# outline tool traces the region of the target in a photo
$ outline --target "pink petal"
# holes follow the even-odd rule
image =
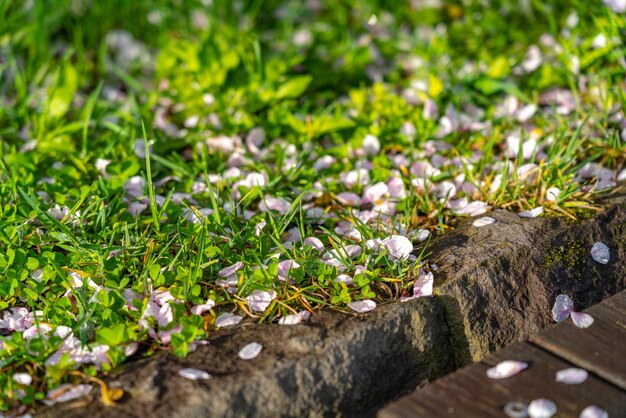
[[[272,301],[272,300],[276,298],[276,291],[266,291],[256,290],[246,298],[246,300],[251,309],[256,312],[264,312],[268,308]]]
[[[215,302],[213,300],[209,299],[208,299],[206,303],[204,304],[193,306],[191,309],[191,313],[196,315],[200,315],[205,312],[209,310],[215,306]]]
[[[590,327],[593,323],[594,322],[594,318],[590,315],[586,313],[580,312],[576,312],[572,311],[570,315],[575,326],[582,329]]]
[[[538,399],[534,400],[529,404],[528,411],[528,415],[532,418],[549,418],[555,415],[557,411],[557,407],[553,401],[543,398]]]
[[[610,260],[610,251],[608,247],[604,243],[600,242],[596,242],[593,246],[591,250],[591,255],[594,260],[595,261],[601,264],[607,264]]]
[[[218,276],[223,278],[226,277],[230,276],[234,274],[244,266],[243,262],[240,261],[236,263],[219,271]]]
[[[510,377],[515,375],[519,373],[528,367],[527,363],[520,361],[511,360],[507,360],[499,363],[494,367],[487,369],[487,376],[492,379],[502,379]]]
[[[348,303],[348,307],[349,307],[353,310],[360,313],[363,313],[371,311],[376,308],[376,302],[375,302],[371,300],[360,300]]]
[[[310,246],[317,250],[318,252],[322,252],[324,249],[324,245],[321,240],[315,237],[308,237],[304,239],[303,244],[305,246]]]
[[[521,217],[528,218],[533,218],[537,217],[543,213],[545,209],[541,206],[538,207],[527,211],[523,211],[519,213],[520,218]]]
[[[229,313],[224,313],[218,317],[215,322],[215,326],[219,328],[224,327],[233,326],[239,324],[243,318],[240,316]]]
[[[241,359],[246,360],[254,359],[259,355],[263,348],[263,346],[257,342],[253,342],[246,345],[239,351],[238,355]]]
[[[303,311],[295,314],[291,314],[286,316],[279,319],[278,323],[282,325],[295,325],[300,323],[306,320],[310,317],[310,312],[308,311]]]
[[[198,380],[202,379],[203,380],[210,379],[211,375],[205,371],[192,368],[185,368],[178,371],[178,374],[182,377],[192,380]]]
[[[552,309],[552,315],[555,322],[561,322],[568,318],[573,310],[573,303],[571,299],[566,295],[562,294],[557,296],[555,303]]]
[[[487,216],[478,219],[474,221],[472,225],[475,227],[480,227],[485,226],[491,224],[495,222],[495,219]]]
[[[582,410],[579,418],[609,418],[609,414],[606,411],[599,407],[595,405],[591,405]]]
[[[72,400],[86,395],[90,393],[93,388],[89,385],[85,384],[81,384],[74,386],[70,384],[64,384],[53,390],[48,393],[46,399],[42,402],[49,406],[60,402],[64,402]]]
[[[413,245],[409,239],[403,236],[399,235],[392,235],[382,241],[382,245],[387,249],[389,253],[393,258],[402,260],[406,260],[414,249]]]
[[[431,271],[430,273],[424,274],[420,274],[414,285],[413,292],[413,296],[418,297],[428,296],[432,296],[433,292],[434,277]]]
[[[588,372],[586,370],[578,368],[569,368],[558,371],[556,374],[556,381],[561,382],[567,384],[578,384],[582,383],[586,380],[588,376]]]

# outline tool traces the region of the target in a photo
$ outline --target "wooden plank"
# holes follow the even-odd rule
[[[573,366],[572,364],[528,343],[516,344],[488,357],[481,362],[471,365],[439,379],[427,386],[388,405],[379,412],[378,416],[382,418],[417,417],[431,418],[446,417],[480,418],[505,416],[502,408],[511,401],[522,401],[528,403],[534,399],[544,397],[552,400],[557,404],[558,412],[556,416],[577,418],[584,407],[593,404],[600,406],[609,412],[610,417],[624,416],[624,407],[626,403],[626,393],[593,375],[580,385],[568,385],[555,382],[555,372]],[[500,361],[512,359],[526,361],[531,365],[528,369],[508,379],[494,380],[486,377],[486,370]]]
[[[621,292],[600,304],[594,306],[585,311],[593,316],[595,321],[592,326],[586,329],[578,329],[569,319],[542,332],[532,337],[529,341],[560,357],[565,359],[578,367],[583,368],[594,373],[626,391],[626,292]]]

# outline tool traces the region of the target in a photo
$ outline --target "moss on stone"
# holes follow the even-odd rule
[[[582,279],[582,275],[588,258],[588,252],[584,242],[579,238],[562,245],[556,245],[548,249],[547,254],[544,258],[542,266],[549,270],[558,269],[563,270],[568,276],[578,280]]]

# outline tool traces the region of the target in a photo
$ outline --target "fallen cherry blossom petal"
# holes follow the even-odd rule
[[[554,402],[550,400],[544,398],[540,398],[532,401],[529,405],[528,409],[528,413],[531,418],[550,418],[557,413],[557,408]]]
[[[475,227],[480,227],[488,225],[494,223],[496,220],[494,218],[488,217],[483,217],[474,221],[472,224]]]
[[[211,375],[205,371],[196,369],[194,368],[185,368],[178,371],[178,374],[182,377],[192,380],[203,380],[210,379]]]
[[[357,312],[362,313],[368,312],[374,310],[376,307],[376,302],[375,302],[371,300],[357,300],[359,301],[355,301],[348,303],[348,307]]]
[[[318,252],[322,252],[324,249],[324,245],[321,240],[315,237],[308,237],[304,239],[303,244],[305,246],[310,246],[317,250]]]
[[[72,385],[70,384],[64,384],[49,392],[48,393],[46,399],[42,402],[49,406],[62,402],[66,402],[86,395],[90,393],[92,389],[92,386],[85,384]]]
[[[591,250],[591,255],[593,260],[601,264],[607,264],[610,259],[610,251],[607,245],[601,242],[596,242],[593,246]]]
[[[571,299],[566,295],[562,294],[557,296],[555,303],[552,309],[552,315],[555,322],[561,322],[567,319],[573,311],[573,303]]]
[[[246,360],[254,359],[259,355],[263,348],[263,346],[257,342],[253,342],[246,345],[239,351],[238,355],[241,359]]]
[[[606,411],[599,407],[595,405],[590,405],[583,409],[580,414],[579,418],[609,418],[609,414]]]
[[[218,274],[219,277],[226,277],[230,276],[234,274],[244,266],[243,262],[240,261],[236,263],[219,271]]]
[[[570,315],[573,322],[575,326],[582,329],[590,327],[594,322],[594,318],[590,315],[586,313],[572,311]]]
[[[272,300],[276,298],[276,291],[266,291],[256,290],[246,298],[246,300],[251,309],[256,312],[264,312],[267,308],[271,304]]]
[[[540,206],[533,209],[525,211],[520,212],[519,215],[520,217],[529,218],[534,218],[540,216],[544,211],[544,207]]]
[[[294,325],[299,324],[304,321],[308,319],[310,316],[310,312],[308,311],[303,311],[295,314],[291,314],[280,318],[278,322],[281,325]]]
[[[233,314],[227,312],[220,315],[215,321],[215,326],[219,328],[224,327],[233,326],[238,324],[241,322],[242,318],[241,316]]]
[[[413,250],[413,245],[409,239],[403,236],[399,235],[394,235],[387,238],[382,241],[382,245],[386,248],[391,256],[396,259],[405,260],[407,259]]]
[[[560,194],[560,189],[555,187],[551,187],[553,188],[549,188],[546,192],[546,200],[550,201],[552,202],[557,200]]]
[[[197,315],[202,315],[204,312],[209,310],[215,306],[215,302],[213,300],[209,299],[205,302],[207,303],[194,306],[191,309],[191,313]]]
[[[578,384],[582,383],[586,380],[588,376],[588,372],[586,370],[578,368],[569,368],[558,371],[555,376],[555,380],[562,383],[569,384]]]
[[[527,363],[521,361],[511,360],[507,360],[499,363],[494,367],[488,369],[486,373],[489,378],[494,379],[502,379],[510,377],[515,375],[519,373],[528,367]]]
[[[434,277],[432,272],[425,274],[421,274],[416,281],[414,285],[413,292],[413,296],[419,297],[426,296],[431,296],[433,292]]]
[[[528,418],[528,404],[524,402],[520,401],[508,402],[504,407],[503,410],[506,415],[511,418]]]
[[[15,373],[13,376],[13,380],[18,383],[22,385],[26,385],[27,386],[31,384],[33,379],[32,378],[28,373]]]

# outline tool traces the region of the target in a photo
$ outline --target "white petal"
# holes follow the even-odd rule
[[[75,399],[81,397],[90,393],[92,389],[92,386],[85,384],[81,384],[74,386],[70,384],[64,384],[53,390],[48,393],[46,399],[42,402],[49,406],[59,402],[64,402]]]
[[[594,260],[595,261],[602,264],[607,264],[610,259],[610,251],[608,247],[604,243],[600,242],[596,242],[593,246],[591,250],[591,255]]]
[[[555,187],[551,187],[553,188],[549,188],[546,192],[546,200],[551,201],[555,201],[557,200],[559,195],[560,195],[560,189]]]
[[[388,251],[390,255],[394,258],[402,260],[406,260],[409,256],[413,250],[413,245],[409,239],[403,236],[399,235],[394,235],[383,240],[382,244]]]
[[[413,290],[413,296],[417,297],[428,296],[432,296],[433,292],[434,277],[432,272],[425,274],[421,274],[415,282]]]
[[[491,224],[495,222],[495,219],[487,216],[478,219],[474,221],[472,225],[476,227],[480,227]]]
[[[348,307],[349,307],[353,310],[360,313],[363,313],[371,311],[376,308],[376,302],[375,302],[371,300],[357,300],[359,301],[355,301],[348,303]]]
[[[550,400],[543,398],[538,399],[534,400],[529,404],[528,411],[530,418],[549,418],[556,414],[557,408],[554,402]]]
[[[219,271],[218,274],[219,277],[226,277],[230,276],[234,274],[243,267],[243,262],[240,261],[236,263]]]
[[[567,384],[578,384],[582,383],[586,380],[588,376],[588,372],[586,370],[578,368],[569,368],[558,371],[555,376],[557,382],[561,382]]]
[[[609,414],[606,411],[599,407],[595,405],[591,405],[582,410],[579,418],[609,418]]]
[[[203,380],[210,379],[211,375],[205,371],[192,368],[185,368],[178,371],[178,374],[182,377],[192,380]]]
[[[215,322],[215,326],[219,328],[224,327],[233,326],[239,324],[243,318],[240,316],[229,313],[223,313],[217,318]]]
[[[256,290],[246,298],[246,300],[253,311],[258,312],[264,312],[267,308],[271,304],[272,300],[276,298],[276,291],[264,291]]]
[[[575,326],[582,329],[590,327],[593,323],[594,322],[594,318],[590,315],[586,313],[580,312],[576,312],[572,311],[570,315]]]
[[[308,311],[303,311],[295,314],[291,314],[286,316],[279,319],[278,323],[281,325],[295,325],[300,323],[306,320],[310,317],[310,312]]]
[[[246,360],[254,359],[259,355],[263,348],[261,344],[254,342],[252,342],[243,347],[239,352],[238,355],[241,359]]]
[[[18,383],[22,385],[29,385],[31,384],[33,379],[32,378],[29,374],[25,373],[15,373],[13,376],[13,380]]]
[[[573,310],[573,303],[571,299],[566,295],[562,294],[557,296],[555,303],[552,309],[552,315],[555,322],[561,322],[568,318]]]
[[[541,206],[538,207],[527,211],[523,211],[519,213],[520,218],[521,217],[528,218],[533,218],[537,217],[543,213],[545,209]]]
[[[349,285],[353,284],[353,278],[348,275],[344,274],[339,274],[335,279],[334,281],[339,283],[343,283],[347,285]]]
[[[215,302],[213,300],[209,299],[208,299],[206,303],[204,304],[193,306],[191,309],[191,313],[197,315],[202,315],[204,312],[209,310],[215,306]]]
[[[511,360],[507,360],[499,363],[494,367],[487,369],[487,376],[492,379],[502,379],[510,377],[515,375],[519,373],[528,367],[527,363],[520,361]]]
[[[315,237],[308,237],[304,239],[303,244],[305,246],[311,246],[317,250],[318,252],[322,252],[324,249],[324,245],[321,240]]]

